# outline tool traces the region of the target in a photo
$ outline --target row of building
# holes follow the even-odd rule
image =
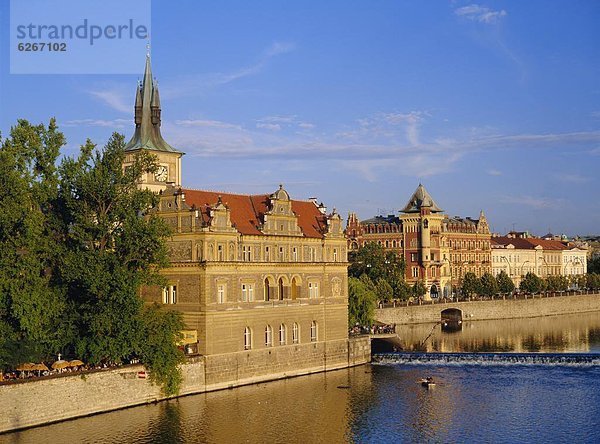
[[[570,241],[549,234],[542,238],[534,237],[525,232],[511,232],[505,236],[493,235],[482,210],[477,219],[469,217],[449,217],[434,201],[423,185],[419,185],[399,215],[380,216],[360,221],[354,213],[350,213],[346,225],[349,250],[355,250],[372,241],[380,245],[386,250],[393,251],[405,260],[406,268],[406,281],[411,284],[417,281],[423,282],[428,291],[426,299],[452,295],[453,287],[459,287],[466,272],[474,273],[480,278],[485,272],[496,276],[503,271],[518,285],[527,273],[531,272],[541,277],[554,276],[575,276],[587,273],[587,247],[584,243]]]

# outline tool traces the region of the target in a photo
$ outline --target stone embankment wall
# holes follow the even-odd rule
[[[4,432],[157,401],[164,399],[158,388],[145,379],[138,378],[138,372],[145,370],[140,364],[120,368],[73,374],[64,377],[44,378],[17,383],[5,383],[0,385],[0,399],[2,403],[2,414],[0,418],[0,433]],[[190,359],[183,367],[183,381],[181,395],[200,393],[248,384],[337,369],[370,362],[370,341],[367,336],[323,343],[312,343],[218,355],[202,356]]]
[[[386,324],[411,324],[428,323],[440,321],[442,309],[455,308],[462,310],[463,319],[467,319],[471,321],[482,320],[526,318],[600,311],[600,294],[587,294],[585,295],[576,295],[547,297],[539,295],[530,296],[526,299],[504,299],[416,305],[377,309],[375,313],[375,319]]]

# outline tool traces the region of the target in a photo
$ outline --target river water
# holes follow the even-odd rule
[[[266,442],[270,443],[407,442],[488,442],[492,443],[555,442],[600,443],[600,313],[571,316],[518,320],[466,322],[461,332],[445,333],[435,329],[423,345],[423,341],[431,332],[433,326],[412,326],[399,329],[401,348],[412,353],[388,353],[377,356],[374,364],[354,368],[191,396],[176,400],[79,419],[0,436],[1,443],[137,443]],[[423,388],[417,381],[423,376],[433,376],[438,384],[432,389]],[[422,349],[433,354],[421,354]]]

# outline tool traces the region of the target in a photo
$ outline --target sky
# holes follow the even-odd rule
[[[362,220],[380,214],[398,214],[420,182],[449,216],[477,217],[483,209],[494,232],[503,233],[513,229],[541,235],[549,232],[573,235],[600,234],[600,2],[594,1],[385,1],[228,1],[152,0],[151,54],[152,68],[161,92],[164,139],[184,153],[182,185],[189,188],[252,194],[272,193],[281,182],[295,200],[316,197],[345,218],[351,210]],[[142,77],[146,53],[139,51],[139,75],[25,75],[9,74],[8,1],[0,0],[0,130],[4,136],[20,117],[39,124],[54,116],[68,140],[62,154],[72,157],[88,137],[101,147],[115,130],[131,137],[136,82]]]

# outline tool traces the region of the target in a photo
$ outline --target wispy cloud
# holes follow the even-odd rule
[[[564,199],[555,199],[542,197],[524,196],[505,196],[500,200],[504,203],[520,205],[530,207],[536,209],[556,209],[562,207],[564,204]]]
[[[502,172],[496,169],[491,169],[487,171],[487,174],[493,176],[501,176],[502,174]]]
[[[589,177],[578,174],[570,173],[560,173],[556,175],[556,177],[559,181],[569,183],[585,183],[590,181],[593,180]]]
[[[177,78],[174,82],[167,80],[161,85],[161,96],[167,98],[171,98],[202,93],[220,86],[228,84],[244,78],[256,75],[263,71],[272,59],[281,55],[292,52],[295,48],[295,44],[288,42],[274,42],[262,51],[260,55],[254,63],[239,68],[228,72],[223,72],[211,73],[187,76]]]
[[[490,24],[498,22],[501,18],[506,16],[507,12],[504,10],[499,10],[495,11],[487,7],[481,6],[477,4],[472,4],[467,6],[466,6],[455,9],[454,13],[457,15],[476,22]]]
[[[129,119],[113,119],[109,120],[99,119],[76,119],[74,120],[69,120],[61,123],[61,125],[67,127],[90,126],[97,127],[118,128],[122,128],[131,126],[133,120]]]
[[[236,129],[241,130],[241,126],[239,125],[229,123],[215,120],[189,119],[191,120],[176,120],[174,124],[178,125],[192,127],[222,128],[223,129]]]
[[[257,120],[256,128],[261,129],[265,129],[271,131],[279,131],[285,128],[294,130],[296,129],[309,130],[314,128],[314,124],[306,122],[300,120],[294,115],[283,116],[279,115],[275,115],[273,116],[267,116]]]
[[[131,114],[133,110],[133,101],[129,102],[125,96],[125,94],[115,89],[107,89],[103,90],[87,91],[91,96],[113,109],[120,112],[125,113]],[[135,88],[134,90],[132,86],[132,91],[135,92]]]

